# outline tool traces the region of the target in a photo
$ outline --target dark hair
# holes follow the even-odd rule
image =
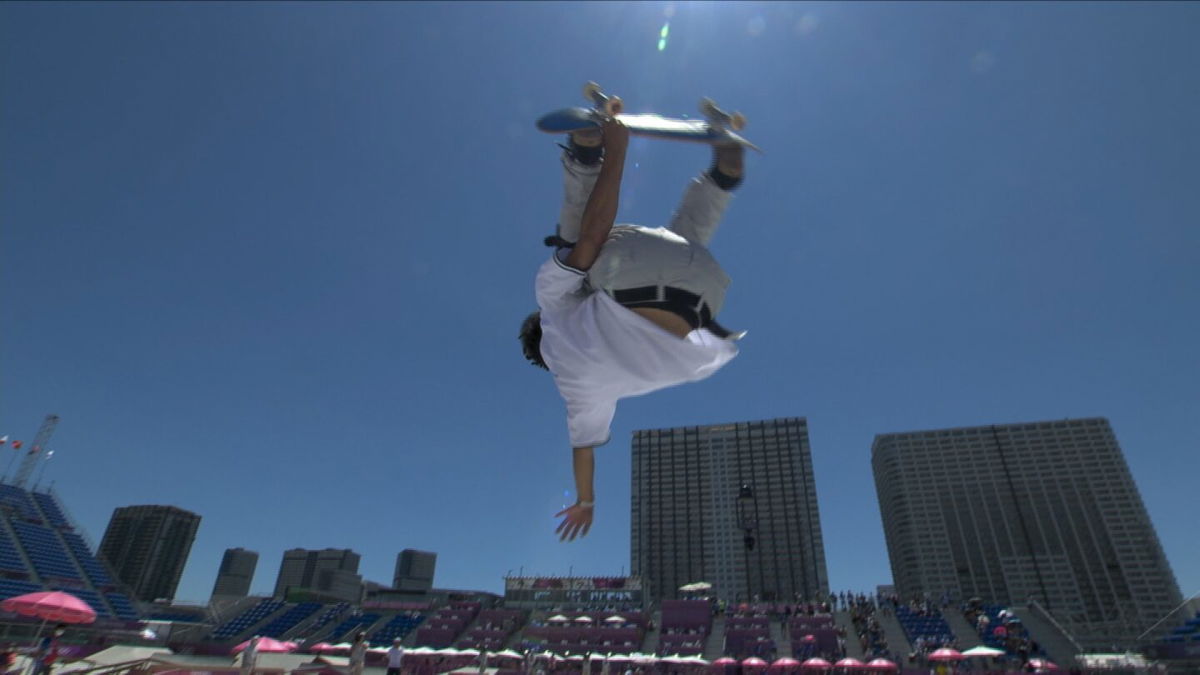
[[[545,370],[549,370],[547,365],[543,359],[540,350],[540,344],[542,336],[542,331],[540,323],[540,311],[535,311],[525,318],[520,329],[519,338],[521,343],[524,356],[530,363]]]

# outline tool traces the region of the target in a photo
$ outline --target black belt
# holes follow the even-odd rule
[[[610,294],[616,302],[628,308],[637,307],[645,307],[665,310],[673,313],[685,320],[693,330],[704,327],[720,338],[728,338],[732,333],[715,321],[708,305],[702,301],[701,296],[683,289],[673,287],[645,286],[633,288],[613,290]]]

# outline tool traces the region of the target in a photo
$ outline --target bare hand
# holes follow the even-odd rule
[[[565,516],[555,532],[560,534],[560,541],[572,541],[577,537],[586,536],[593,522],[594,507],[589,506],[585,507],[575,504],[557,513],[555,517]]]
[[[606,155],[610,155],[613,152],[624,152],[627,148],[629,142],[630,134],[628,127],[614,117],[606,120],[602,127],[603,135],[603,143]]]

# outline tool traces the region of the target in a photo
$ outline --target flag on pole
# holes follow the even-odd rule
[[[23,443],[22,441],[18,440],[12,442],[12,446],[14,450],[20,449],[22,447]]]

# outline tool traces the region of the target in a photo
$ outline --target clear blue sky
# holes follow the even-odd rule
[[[3,3],[0,13],[0,431],[28,440],[49,411],[63,416],[46,472],[81,525],[98,541],[114,506],[171,503],[204,516],[178,597],[207,600],[223,549],[240,545],[262,553],[254,590],[270,590],[286,547],[353,547],[368,579],[390,581],[395,554],[406,546],[439,552],[438,585],[499,590],[506,571],[613,574],[628,569],[629,432],[636,429],[803,415],[809,419],[831,585],[864,589],[891,580],[868,458],[877,432],[1087,416],[1111,419],[1185,595],[1200,589],[1200,538],[1195,536],[1200,364],[1200,223],[1197,4],[702,4]],[[624,97],[630,110],[690,114],[703,94],[749,115],[747,135],[762,146],[712,248],[733,278],[723,323],[750,331],[735,362],[708,381],[622,403],[609,446],[598,452],[598,521],[587,540],[564,546],[551,534],[571,476],[562,404],[548,376],[524,363],[515,338],[561,197],[555,138],[533,129],[540,113],[577,103],[589,78]],[[634,140],[619,219],[664,225],[687,179],[709,161],[702,146]],[[667,14],[671,27],[664,51],[656,44]]]

